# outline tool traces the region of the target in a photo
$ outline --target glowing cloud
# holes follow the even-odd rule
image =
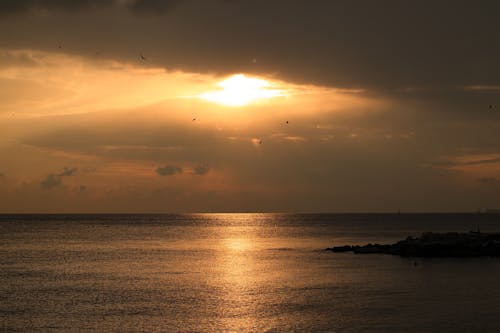
[[[199,96],[203,99],[220,104],[231,106],[243,106],[259,100],[268,99],[285,95],[285,91],[278,89],[273,89],[271,83],[263,79],[246,77],[244,74],[236,74],[217,84],[222,90],[207,92]]]

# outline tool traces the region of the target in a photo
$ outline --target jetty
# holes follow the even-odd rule
[[[476,257],[483,256],[500,257],[500,233],[484,233],[477,231],[472,231],[467,233],[450,232],[446,233],[441,233],[425,232],[419,237],[410,237],[393,244],[376,244],[335,246],[325,250],[335,252],[352,252],[358,254],[384,254],[397,255],[407,257]]]

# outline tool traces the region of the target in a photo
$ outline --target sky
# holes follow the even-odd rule
[[[500,208],[500,3],[496,1],[356,1],[142,0],[4,0],[0,2],[0,213],[144,213],[189,212],[442,212]]]

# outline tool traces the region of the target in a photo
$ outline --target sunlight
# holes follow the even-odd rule
[[[235,251],[245,251],[249,249],[250,249],[251,245],[249,240],[248,239],[238,238],[231,238],[226,240],[226,245],[228,249]]]
[[[278,89],[273,89],[271,83],[263,79],[246,77],[244,74],[236,74],[217,84],[222,90],[207,92],[199,96],[203,99],[220,104],[231,106],[243,106],[259,100],[268,99],[285,95],[285,91]]]

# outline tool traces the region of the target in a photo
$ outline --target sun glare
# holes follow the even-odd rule
[[[284,91],[279,89],[273,88],[272,84],[264,79],[247,77],[243,74],[236,74],[217,84],[221,89],[204,93],[200,95],[201,98],[212,102],[230,106],[244,106],[257,101],[285,95]]]

